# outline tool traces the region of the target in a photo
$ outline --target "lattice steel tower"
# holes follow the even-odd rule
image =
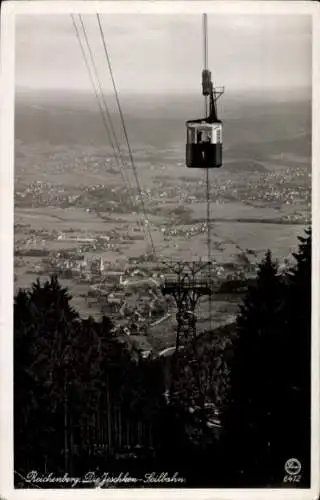
[[[210,262],[190,262],[164,263],[169,272],[162,280],[161,288],[163,295],[171,295],[176,302],[177,312],[176,352],[185,343],[196,338],[196,326],[197,320],[195,312],[198,301],[203,296],[211,296],[212,290],[212,280],[210,274]]]

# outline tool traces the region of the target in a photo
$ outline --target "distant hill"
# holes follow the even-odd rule
[[[242,158],[266,159],[266,154],[274,154],[287,151],[291,153],[306,156],[310,155],[311,139],[311,101],[304,99],[285,102],[260,101],[256,99],[240,100],[233,99],[226,94],[223,99],[221,116],[224,121],[225,159]],[[45,93],[37,95],[27,94],[17,95],[15,124],[16,138],[23,144],[35,144],[43,141],[53,145],[105,146],[109,144],[96,103],[93,96],[77,94],[68,95],[52,95]],[[120,97],[130,140],[135,148],[153,148],[153,153],[157,158],[171,148],[179,151],[185,147],[185,120],[201,116],[202,104],[201,96],[170,96]],[[106,97],[120,142],[125,143],[117,110],[113,97]]]

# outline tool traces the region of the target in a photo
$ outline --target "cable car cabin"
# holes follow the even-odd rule
[[[186,159],[186,165],[190,168],[218,168],[222,166],[222,122],[218,120],[211,123],[203,119],[198,120],[191,120],[186,122],[187,130]]]

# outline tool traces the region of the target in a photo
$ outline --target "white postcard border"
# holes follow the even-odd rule
[[[92,498],[122,498],[130,499],[146,497],[156,499],[164,496],[170,498],[207,498],[232,499],[236,498],[255,499],[269,499],[271,494],[275,498],[294,499],[317,498],[319,494],[320,446],[320,407],[319,403],[320,381],[319,359],[320,349],[319,335],[320,329],[320,296],[319,292],[320,274],[320,226],[319,222],[320,206],[320,43],[320,3],[305,1],[248,2],[238,1],[121,1],[90,2],[86,1],[43,1],[9,1],[2,4],[1,15],[1,108],[0,151],[1,157],[0,180],[0,227],[1,231],[0,260],[1,269],[0,320],[1,333],[0,340],[0,413],[1,417],[0,494],[5,499],[46,499],[55,497],[78,498],[88,495]],[[273,489],[186,489],[88,490],[51,490],[47,489],[13,490],[13,292],[13,238],[14,216],[13,210],[14,118],[14,67],[15,45],[15,16],[21,14],[63,14],[72,13],[146,13],[150,14],[179,13],[201,14],[203,12],[225,14],[310,14],[313,18],[313,68],[312,111],[312,236],[313,240],[312,261],[313,270],[312,293],[312,454],[312,489]]]

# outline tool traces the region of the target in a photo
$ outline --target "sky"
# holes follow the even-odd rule
[[[208,60],[215,86],[224,86],[231,92],[253,89],[292,89],[310,87],[312,75],[311,70],[312,25],[311,15],[247,15],[208,14]],[[201,73],[203,65],[202,15],[142,14],[114,14],[110,15],[102,14],[101,19],[115,79],[119,92],[153,94],[188,93],[197,92],[201,86]],[[17,88],[83,91],[92,89],[90,81],[75,32],[71,17],[65,14],[53,15],[32,15],[17,16],[16,27],[16,68],[15,79]],[[103,86],[106,92],[112,91],[112,84],[105,59],[96,15],[82,15]]]

